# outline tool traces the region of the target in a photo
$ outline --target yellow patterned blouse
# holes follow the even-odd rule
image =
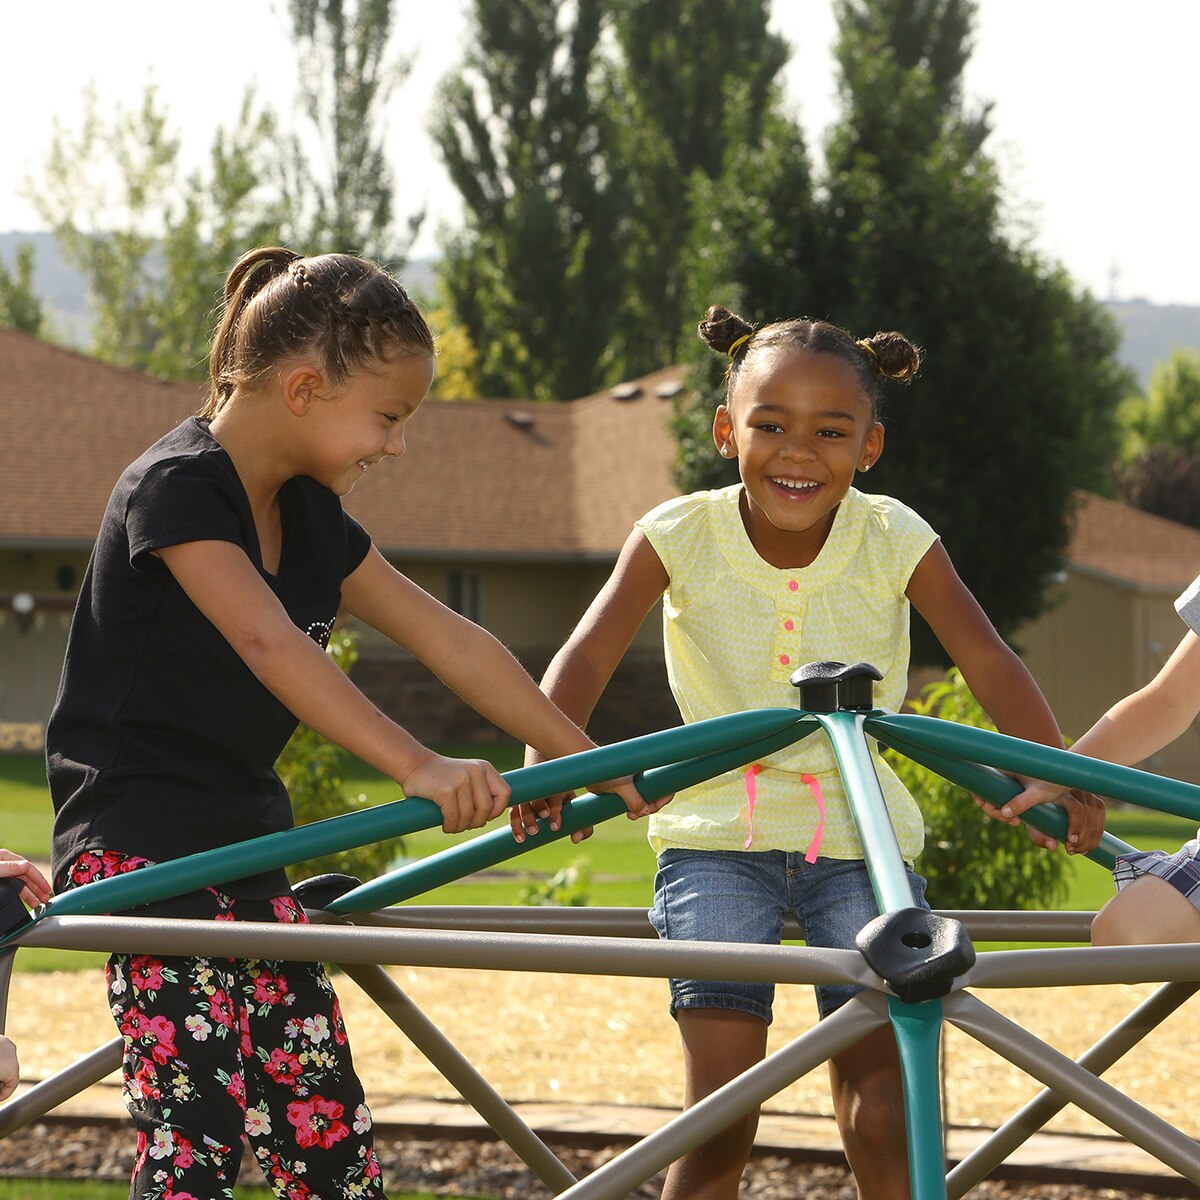
[[[811,660],[868,661],[884,674],[875,691],[876,706],[897,711],[905,696],[909,655],[909,605],[904,592],[912,573],[938,536],[924,520],[896,499],[850,490],[839,507],[827,541],[812,565],[780,571],[759,557],[745,531],[739,507],[741,484],[669,500],[638,521],[671,578],[663,599],[664,640],[669,681],[685,723],[758,707],[799,707],[799,693],[789,682],[790,673]],[[862,850],[827,738],[819,732],[762,760],[748,784],[746,770],[730,772],[679,793],[670,805],[650,819],[649,837],[656,853],[668,848],[813,851],[820,818],[814,790],[822,795],[826,813],[818,853],[834,859],[862,858]],[[903,857],[911,863],[923,847],[923,822],[918,806],[872,745],[876,766]],[[806,774],[818,780],[816,790],[801,779]]]

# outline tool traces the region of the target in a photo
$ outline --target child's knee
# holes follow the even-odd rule
[[[858,1149],[873,1153],[886,1154],[893,1153],[897,1145],[905,1145],[905,1119],[902,1088],[889,1086],[885,1080],[869,1080],[860,1088],[848,1090],[844,1097],[842,1131],[844,1139],[852,1138]]]

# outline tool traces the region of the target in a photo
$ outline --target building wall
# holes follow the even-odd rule
[[[1058,588],[1046,613],[1020,631],[1015,640],[1025,662],[1043,690],[1067,738],[1077,739],[1117,700],[1149,682],[1166,661],[1186,630],[1173,608],[1175,592],[1157,593],[1138,590],[1094,576],[1071,572],[1068,583]],[[1200,732],[1195,725],[1172,745],[1137,766],[1143,769],[1193,782],[1200,782]]]
[[[471,593],[478,603],[477,611],[467,613],[491,631],[511,650],[535,679],[539,679],[608,575],[612,564],[501,564],[471,563],[444,565],[396,561],[399,570],[446,604],[452,602],[452,572],[475,573],[479,586]],[[477,715],[413,658],[373,631],[358,627],[360,655],[353,679],[376,704],[421,740],[440,742],[490,742],[504,736],[496,727]],[[596,709],[588,728],[598,741],[611,742],[680,723],[668,686],[662,655],[660,616],[657,607],[648,617]]]
[[[86,551],[0,550],[0,750],[39,750],[42,745],[44,728],[56,695],[75,596],[87,563]],[[33,597],[34,607],[31,613],[20,613],[13,607],[13,597],[23,593]]]

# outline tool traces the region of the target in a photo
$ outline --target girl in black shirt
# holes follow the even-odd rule
[[[594,743],[550,703],[502,644],[395,572],[340,503],[364,472],[404,453],[404,431],[434,377],[434,347],[427,325],[398,282],[377,265],[346,254],[305,258],[278,247],[245,254],[226,280],[224,314],[210,356],[211,391],[203,411],[168,434],[125,470],[110,499],[73,619],[59,694],[47,731],[48,772],[56,812],[52,863],[58,886],[69,886],[291,827],[290,802],[272,766],[299,719],[441,809],[446,833],[478,827],[504,810],[510,790],[489,762],[445,758],[423,746],[371,704],[323,651],[340,606],[409,650],[483,715],[550,758],[591,748]],[[332,988],[318,964],[114,956],[107,967],[110,1003],[125,1040],[124,1093],[139,1133],[131,1196],[156,1199],[177,1193],[232,1198],[244,1133],[280,1195],[382,1197],[366,1109]],[[172,915],[303,922],[282,872],[270,872],[155,907]],[[620,793],[634,816],[652,811],[627,780],[603,785]]]

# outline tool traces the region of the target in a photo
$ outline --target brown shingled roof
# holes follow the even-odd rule
[[[1074,529],[1070,547],[1071,564],[1075,569],[1136,586],[1174,591],[1184,588],[1200,573],[1200,531],[1093,494],[1080,492],[1077,497]]]
[[[672,405],[655,392],[678,384],[682,369],[674,368],[648,376],[635,399],[617,400],[609,391],[567,404],[537,404],[512,401],[426,402],[409,427],[408,452],[402,462],[382,464],[357,486],[346,505],[384,550],[405,554],[533,556],[613,556],[638,516],[676,492],[668,474],[674,447],[666,424]],[[109,365],[18,332],[0,328],[0,545],[89,544],[94,538],[109,494],[118,474],[152,442],[199,407],[197,386],[167,383]]]
[[[637,517],[676,492],[669,475],[675,446],[666,425],[684,369],[672,366],[617,389],[596,394],[561,405],[496,401],[426,402],[409,427],[407,456],[367,474],[346,503],[382,549],[396,554],[531,557],[610,557],[616,554]],[[113,483],[129,461],[199,406],[196,386],[167,383],[75,353],[12,330],[0,329],[0,545],[88,545],[93,540]],[[1087,493],[1080,493],[1070,554],[1074,567],[1118,581],[1152,588],[1181,589],[1200,572],[1200,532]]]

